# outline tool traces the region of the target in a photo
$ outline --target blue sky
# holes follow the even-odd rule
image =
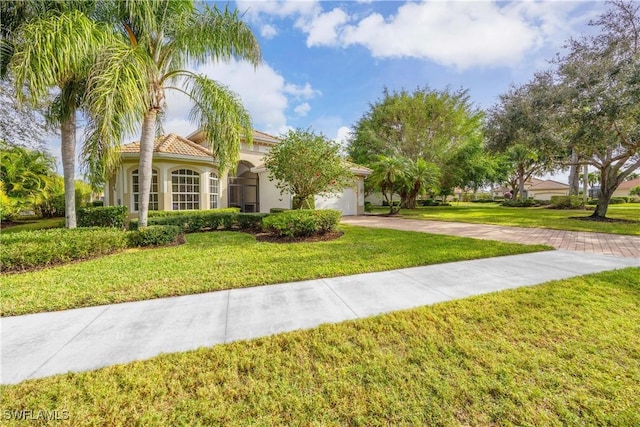
[[[381,97],[384,86],[394,90],[405,88],[410,90],[422,85],[441,90],[446,87],[467,89],[473,102],[480,108],[489,108],[511,84],[528,81],[535,71],[549,67],[548,62],[571,36],[577,37],[590,30],[586,24],[605,8],[604,1],[525,1],[499,2],[482,0],[394,1],[311,1],[232,1],[229,6],[240,10],[259,38],[264,61],[258,69],[243,63],[212,64],[194,69],[227,85],[239,95],[252,115],[255,128],[276,135],[295,127],[311,127],[332,139],[344,140],[350,127],[367,111],[370,103]],[[189,105],[186,100],[170,96],[165,131],[188,134],[194,127],[185,120]]]
[[[591,29],[586,24],[605,9],[604,1],[501,1],[475,0],[377,1],[254,0],[230,2],[228,7],[240,10],[260,41],[264,63],[256,69],[246,63],[234,61],[191,68],[228,86],[239,95],[252,116],[254,128],[276,135],[295,127],[311,128],[341,142],[345,140],[351,127],[368,109],[370,103],[381,97],[383,88],[410,90],[422,85],[441,90],[446,87],[467,89],[472,101],[480,108],[489,108],[511,84],[527,82],[535,71],[549,67],[549,62],[570,37],[578,37]],[[186,136],[197,129],[188,121],[189,101],[180,95],[167,93],[167,110],[163,130]],[[50,144],[51,152],[59,157],[59,143],[57,139]],[[218,2],[223,8],[227,2]]]

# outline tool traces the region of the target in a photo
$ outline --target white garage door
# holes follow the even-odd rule
[[[326,198],[319,196],[315,196],[315,205],[316,209],[335,209],[341,211],[343,215],[357,215],[357,201],[355,192],[353,188],[345,188],[342,193],[336,196]]]

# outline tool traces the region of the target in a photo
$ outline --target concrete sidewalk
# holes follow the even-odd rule
[[[555,248],[581,252],[586,252],[640,259],[640,236],[623,235],[589,232],[580,232],[539,228],[530,228],[468,223],[423,220],[389,217],[375,215],[344,217],[342,223],[361,226],[430,233],[525,244],[545,244]]]
[[[1,351],[1,383],[6,384],[73,371],[82,371],[149,358],[162,353],[177,352],[316,326],[325,323],[333,323],[480,294],[542,283],[547,281],[638,265],[635,259],[560,250],[468,261],[341,277],[151,300],[5,318],[0,319]]]

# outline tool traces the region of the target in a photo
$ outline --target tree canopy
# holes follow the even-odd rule
[[[265,157],[264,163],[269,170],[269,178],[275,181],[277,187],[283,192],[287,192],[293,195],[293,209],[313,208],[313,197],[318,194],[328,196],[340,193],[345,186],[353,185],[353,174],[350,170],[348,164],[340,157],[340,146],[323,135],[314,133],[311,129],[295,129],[281,136],[281,140]]]

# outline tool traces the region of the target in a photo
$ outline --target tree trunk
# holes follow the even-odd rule
[[[520,200],[524,200],[524,190],[525,192],[524,185],[524,173],[520,173],[518,179],[518,185],[519,189],[518,194]],[[515,200],[515,196],[514,194],[514,198]]]
[[[65,200],[65,227],[69,229],[73,229],[77,227],[76,220],[75,191],[75,157],[76,135],[76,124],[75,115],[73,112],[70,117],[61,124],[61,152],[63,169]]]
[[[148,222],[148,214],[149,200],[152,181],[152,165],[155,136],[156,117],[157,113],[155,110],[150,110],[144,117],[140,142],[140,154],[138,174],[139,174],[139,187],[138,206],[139,212],[138,216],[139,220],[139,227],[146,227]]]
[[[578,195],[579,191],[579,171],[578,156],[576,151],[572,148],[571,157],[571,163],[569,177],[569,194],[570,196],[574,195]]]
[[[610,200],[619,183],[618,178],[614,172],[611,177],[609,173],[610,168],[600,169],[600,193],[597,205],[595,210],[591,217],[600,219],[605,218]]]
[[[585,164],[583,170],[583,201],[586,203],[588,199],[588,165]]]

